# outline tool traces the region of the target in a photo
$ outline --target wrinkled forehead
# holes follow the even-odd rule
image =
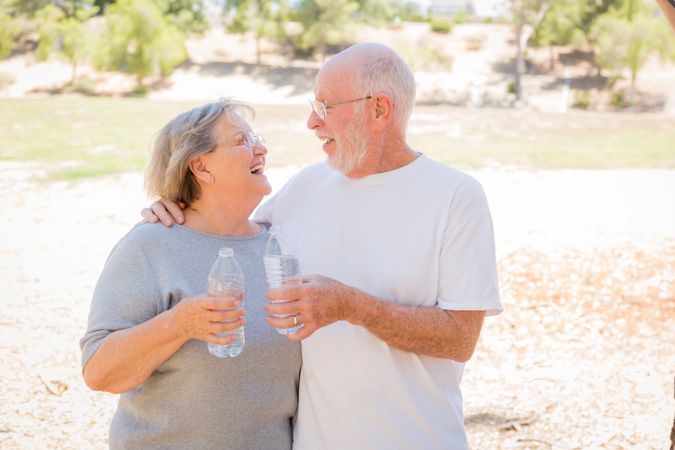
[[[355,72],[341,65],[325,65],[318,73],[315,79],[314,88],[314,92],[316,100],[322,100],[334,98],[339,98],[353,94],[355,81]]]

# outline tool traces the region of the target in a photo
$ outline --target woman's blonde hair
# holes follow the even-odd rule
[[[221,100],[201,106],[180,114],[172,120],[160,130],[155,140],[150,162],[145,173],[145,184],[148,194],[152,197],[159,197],[176,202],[182,202],[189,205],[200,196],[200,186],[189,168],[190,161],[197,156],[212,151],[216,146],[216,137],[213,131],[219,118],[224,115],[229,119],[233,113],[240,115],[248,114],[251,118],[255,115],[253,108],[247,104],[227,99]]]

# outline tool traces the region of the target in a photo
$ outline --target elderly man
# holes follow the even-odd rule
[[[270,314],[290,314],[287,318],[269,317],[272,327],[287,328],[298,322],[304,326],[288,339],[302,340],[303,367],[301,372],[299,409],[294,435],[294,448],[303,450],[360,448],[377,449],[412,448],[467,449],[460,385],[464,364],[473,354],[485,315],[500,312],[492,221],[482,188],[472,177],[429,159],[406,144],[406,127],[415,99],[415,82],[409,68],[394,51],[380,44],[358,44],[340,53],[327,62],[315,78],[315,98],[307,125],[322,142],[329,161],[303,169],[257,212],[256,219],[282,226],[295,248],[305,275],[302,284],[268,292],[268,298],[293,300],[266,306]],[[166,219],[163,206],[156,202],[152,207]],[[156,220],[146,209],[143,216]]]

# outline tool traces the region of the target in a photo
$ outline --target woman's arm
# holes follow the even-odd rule
[[[148,321],[130,328],[116,331],[107,336],[84,367],[83,377],[87,385],[94,390],[115,393],[127,392],[143,383],[159,365],[171,356],[187,341],[194,338],[222,345],[230,343],[235,336],[220,337],[215,334],[238,329],[244,322],[240,299],[231,297],[194,297],[184,299],[173,308],[163,312]],[[226,308],[232,309],[228,311],[217,310]]]

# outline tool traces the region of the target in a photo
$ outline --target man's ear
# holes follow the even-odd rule
[[[208,170],[203,155],[198,155],[191,160],[188,165],[190,170],[196,178],[203,183],[212,184],[215,180],[212,174]]]
[[[375,106],[375,117],[376,121],[384,123],[382,125],[388,124],[392,118],[393,112],[393,103],[392,99],[388,96],[384,94],[379,94],[374,96]]]

